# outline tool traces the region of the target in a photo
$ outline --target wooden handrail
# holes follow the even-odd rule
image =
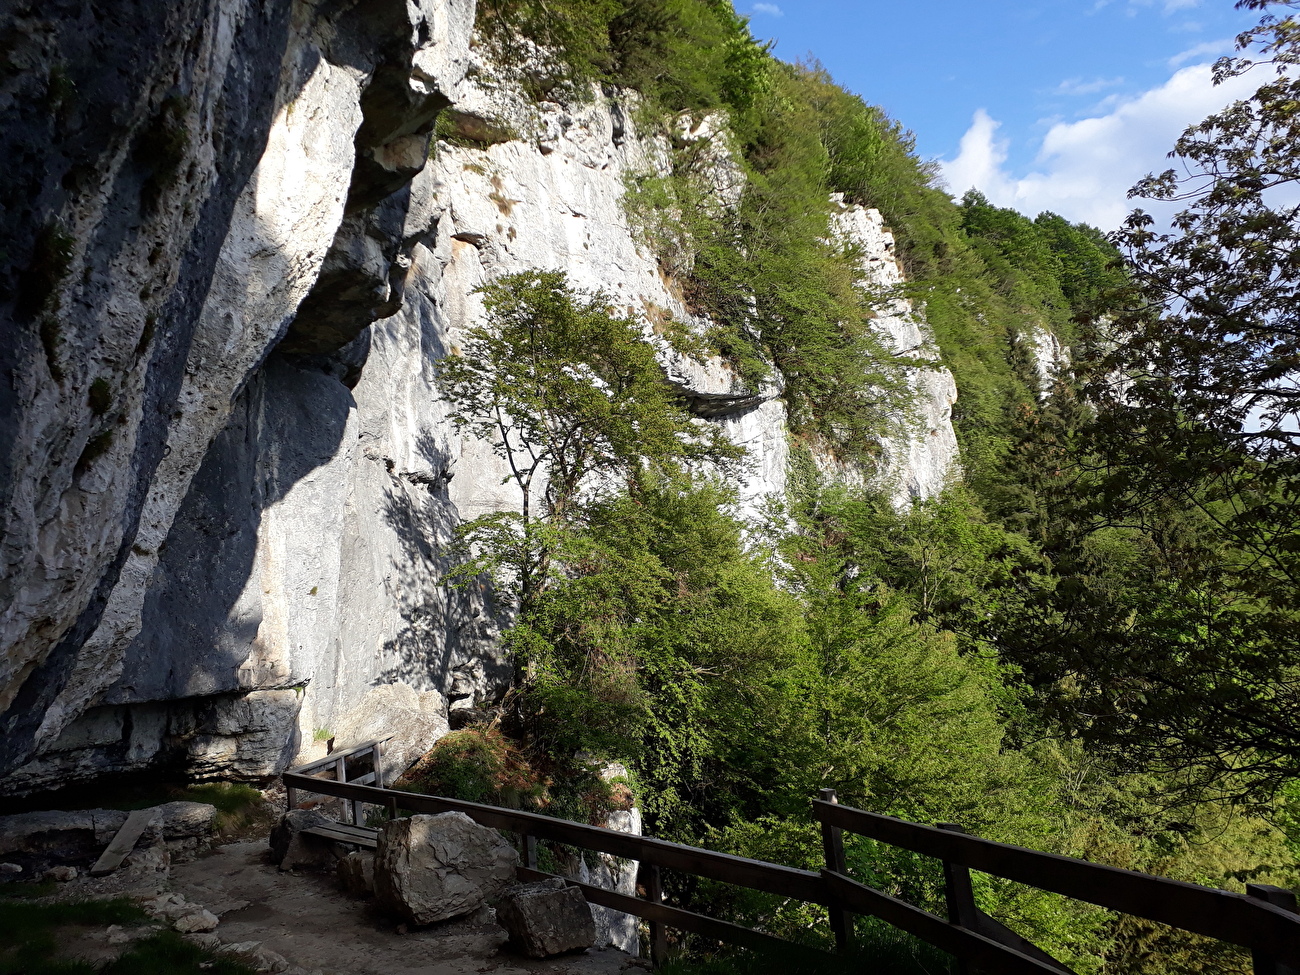
[[[790,950],[791,942],[732,923],[705,916],[661,903],[656,903],[565,877],[566,882],[582,889],[588,902],[719,941],[757,950]],[[518,871],[519,878],[527,881],[551,879],[557,875],[522,867]],[[822,955],[826,954],[814,948],[801,948],[807,951]]]
[[[1244,895],[1098,864],[912,823],[905,820],[818,800],[813,803],[814,816],[823,823],[922,854],[1046,890],[1253,949],[1267,949],[1300,961],[1300,915]]]
[[[851,879],[843,870],[839,831],[846,830],[942,860],[947,868],[974,869],[1246,947],[1255,951],[1257,974],[1300,971],[1300,915],[1268,902],[1269,898],[1246,896],[981,839],[952,828],[937,829],[823,800],[813,802],[813,814],[826,831],[828,868],[818,873],[517,810],[303,774],[342,759],[338,754],[281,776],[289,795],[306,792],[339,797],[359,810],[363,802],[387,808],[394,817],[399,808],[419,813],[463,812],[480,824],[519,833],[530,850],[539,838],[645,863],[653,872],[663,867],[714,880],[829,907],[832,920],[842,911],[877,917],[981,968],[1020,975],[1056,975],[1070,970],[979,911],[973,910],[973,919],[942,918]],[[764,947],[787,943],[772,936],[685,910],[581,884],[592,902],[673,927],[745,946]],[[543,876],[530,861],[519,872],[525,878]],[[1279,903],[1290,895],[1278,890]],[[846,950],[848,938],[837,938]]]
[[[394,737],[390,735],[383,738],[369,741],[344,749],[336,749],[324,757],[305,764],[293,770],[296,774],[308,774],[333,765],[340,759],[346,759],[374,749],[376,745],[380,745]]]
[[[665,867],[744,887],[819,904],[829,903],[825,885],[818,873],[669,842],[564,820],[539,814],[438,797],[318,779],[287,771],[282,777],[287,787],[388,807],[395,805],[420,813],[463,812],[480,824]]]
[[[822,875],[834,895],[841,903],[857,913],[877,917],[957,957],[972,961],[975,965],[1006,975],[1060,975],[1060,968],[1028,956],[989,938],[830,870],[823,870]]]

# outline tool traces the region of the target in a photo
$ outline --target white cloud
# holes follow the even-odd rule
[[[1183,68],[1161,86],[1134,97],[1110,101],[1106,115],[1052,125],[1044,137],[1032,171],[1020,177],[1007,170],[1007,141],[996,136],[999,124],[982,109],[977,112],[954,160],[940,162],[945,182],[957,196],[974,186],[997,205],[1013,207],[1031,215],[1047,210],[1109,230],[1116,228],[1137,201],[1126,200],[1127,190],[1146,173],[1167,168],[1166,154],[1184,129],[1236,99],[1248,96],[1263,79],[1250,77],[1232,79],[1217,87],[1212,84],[1209,64]]]
[[[754,13],[765,14],[776,17],[783,17],[783,10],[777,4],[760,2],[761,3],[755,3],[752,9]]]
[[[1112,79],[1098,78],[1086,82],[1081,78],[1072,78],[1061,82],[1056,89],[1057,93],[1067,95],[1084,95],[1095,94],[1107,89],[1115,87],[1122,84],[1124,80],[1121,76]]]
[[[1170,68],[1178,68],[1189,61],[1205,57],[1217,57],[1233,53],[1235,49],[1234,39],[1229,38],[1222,39],[1200,43],[1169,58],[1167,63]]]

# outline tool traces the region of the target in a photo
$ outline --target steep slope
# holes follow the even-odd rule
[[[455,706],[500,693],[509,675],[495,640],[502,614],[487,590],[450,589],[441,582],[453,530],[463,519],[516,504],[488,447],[454,435],[438,393],[436,363],[483,312],[474,288],[496,276],[529,268],[562,268],[579,287],[601,288],[648,323],[692,319],[676,288],[638,244],[620,205],[625,174],[667,166],[663,137],[639,137],[627,93],[535,107],[510,90],[461,83],[470,62],[470,4],[428,0],[409,21],[368,4],[322,18],[310,4],[295,6],[281,51],[281,89],[263,113],[260,162],[250,167],[247,146],[217,139],[186,141],[184,167],[221,187],[245,163],[244,183],[229,189],[225,236],[209,241],[220,221],[197,218],[199,190],[167,190],[171,219],[198,221],[210,252],[183,301],[171,266],[179,231],[146,218],[120,250],[101,253],[81,243],[94,234],[71,223],[82,199],[69,199],[61,217],[75,243],[60,303],[44,306],[68,340],[52,382],[34,320],[12,325],[27,359],[13,367],[32,393],[18,404],[6,491],[30,503],[10,506],[6,528],[5,758],[10,791],[32,790],[78,778],[172,762],[200,775],[273,775],[320,731],[348,725],[375,686],[402,682]],[[783,489],[789,448],[779,384],[749,389],[722,360],[694,363],[663,344],[664,368],[698,411],[718,422],[751,457],[742,510]],[[955,389],[944,370],[912,369],[919,422],[886,446],[886,480],[900,502],[937,493],[953,468],[956,446],[949,417]],[[874,211],[845,207],[837,231],[861,250],[865,274],[883,287],[900,283],[891,237]],[[875,322],[897,353],[912,353],[929,342],[923,320],[898,300]],[[424,166],[429,133],[443,108],[446,139]],[[176,123],[192,134],[208,131],[187,104]],[[40,460],[34,448],[50,441],[71,460]],[[116,360],[104,350],[141,343],[141,355]],[[95,441],[103,452],[78,464],[72,455]],[[147,290],[161,311],[137,308]],[[709,141],[707,125],[683,136]]]

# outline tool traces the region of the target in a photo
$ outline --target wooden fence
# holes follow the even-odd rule
[[[516,810],[380,788],[347,780],[347,763],[334,756],[283,775],[291,807],[302,792],[343,798],[354,822],[330,838],[373,845],[375,831],[365,830],[361,811],[365,803],[386,809],[394,819],[400,809],[416,813],[463,812],[481,824],[520,835],[525,858],[520,877],[530,881],[551,876],[537,869],[537,843],[540,839],[640,862],[644,899],[579,883],[589,901],[648,921],[653,961],[660,963],[666,955],[665,927],[752,949],[790,949],[790,944],[771,935],[663,903],[660,870],[666,869],[825,906],[839,951],[852,950],[853,915],[876,917],[951,954],[958,975],[977,972],[1035,975],[1070,973],[1068,968],[978,909],[972,893],[970,871],[976,870],[1242,946],[1252,951],[1255,975],[1300,975],[1300,920],[1293,892],[1252,884],[1243,895],[981,839],[950,825],[931,827],[839,805],[830,789],[813,802],[813,817],[821,824],[826,866],[814,872]],[[943,918],[848,877],[843,840],[846,831],[938,859],[943,865],[948,918]],[[370,742],[341,757],[345,758],[372,746]],[[331,774],[326,780],[311,772]]]

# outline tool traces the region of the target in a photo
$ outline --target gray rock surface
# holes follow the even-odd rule
[[[344,749],[367,741],[389,738],[383,743],[381,761],[384,785],[389,785],[431,748],[449,729],[446,701],[440,692],[432,690],[419,694],[408,684],[399,682],[377,686],[367,692],[356,707],[345,713],[332,728],[336,749]]]
[[[361,898],[371,896],[375,890],[375,854],[368,852],[353,852],[338,861],[337,870],[340,883],[350,896]]]
[[[96,860],[126,821],[128,813],[116,810],[93,809],[73,811],[40,811],[0,817],[0,859],[22,866],[28,873],[39,873],[53,866],[77,864],[87,866]]]
[[[406,184],[421,165],[436,111],[448,103],[466,68],[473,0],[384,0],[366,5],[253,0],[145,0],[100,23],[81,9],[10,3],[0,15],[0,33],[20,39],[13,55],[23,68],[0,106],[0,144],[7,166],[0,231],[9,243],[0,259],[1,370],[12,378],[0,396],[0,768],[10,770],[56,738],[121,672],[163,544],[209,445],[224,427],[240,392],[284,334],[316,282],[345,214],[360,215]],[[58,79],[59,105],[49,102],[50,78]]]
[[[387,822],[380,834],[375,859],[375,896],[380,907],[410,922],[423,925],[470,915],[514,883],[519,854],[494,830],[478,825],[463,813],[451,812],[437,815],[419,815]]]
[[[517,885],[504,892],[496,906],[498,922],[509,932],[512,945],[529,957],[544,958],[592,947],[596,939],[596,931],[591,912],[580,889],[567,885],[563,879],[556,878],[539,882]]]
[[[322,837],[303,833],[306,829],[331,822],[327,817],[313,810],[294,809],[287,812],[272,831],[269,840],[272,861],[284,870],[303,868],[316,869],[333,866],[342,854],[336,851],[336,845]]]

